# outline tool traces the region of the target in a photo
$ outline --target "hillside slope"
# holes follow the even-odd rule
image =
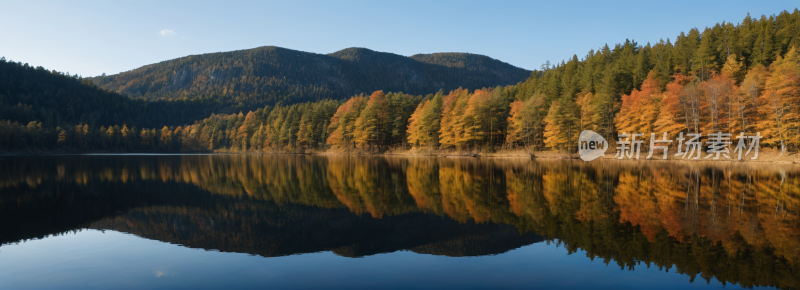
[[[378,52],[363,48],[349,48],[326,55],[292,50],[273,46],[265,46],[252,49],[188,56],[145,66],[115,75],[94,78],[94,82],[100,87],[134,97],[143,97],[149,99],[167,99],[221,96],[230,103],[256,107],[281,101],[291,103],[329,98],[342,99],[361,93],[368,94],[376,90],[399,91],[416,95],[434,93],[442,88],[446,91],[461,87],[473,89],[501,85],[512,85],[525,80],[531,72],[485,56],[455,53],[424,55],[409,57],[388,53]]]
[[[10,61],[0,58],[0,120],[7,120],[24,124],[36,120],[51,126],[59,125],[63,123],[75,123],[108,124],[128,122],[132,121],[130,117],[142,114],[145,104],[140,101],[132,100],[121,95],[103,90],[93,85],[91,81],[53,71],[49,71],[41,67],[35,67],[20,63]]]
[[[90,79],[67,75],[62,73],[7,60],[0,58],[0,121],[25,125],[35,121],[46,127],[67,126],[82,124],[93,126],[123,125],[155,127],[181,125],[207,117],[212,113],[220,111],[228,105],[219,98],[207,98],[190,100],[152,101],[132,99],[120,94],[97,87]]]

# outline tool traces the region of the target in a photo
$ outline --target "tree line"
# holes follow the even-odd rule
[[[798,148],[800,140],[800,55],[796,49],[800,44],[800,11],[796,10],[758,19],[748,16],[738,25],[725,22],[702,30],[692,29],[674,39],[644,45],[628,40],[611,48],[607,45],[578,59],[577,55],[556,65],[545,64],[520,84],[471,90],[461,88],[422,96],[376,91],[369,95],[359,94],[342,101],[323,100],[296,104],[278,104],[236,114],[215,114],[190,124],[137,122],[121,123],[129,115],[161,117],[180,112],[181,105],[171,101],[157,114],[152,113],[153,104],[138,100],[120,101],[128,111],[101,110],[99,118],[79,117],[57,122],[41,117],[75,106],[43,105],[38,101],[13,103],[21,94],[0,96],[5,112],[0,123],[1,150],[65,147],[86,150],[192,151],[222,150],[230,152],[341,148],[347,149],[384,150],[388,148],[415,148],[494,151],[502,148],[555,149],[575,150],[578,133],[591,129],[613,142],[619,133],[645,133],[644,140],[652,133],[668,132],[671,139],[681,133],[762,133],[762,145],[777,147],[784,152]],[[46,73],[43,69],[23,68],[28,71]],[[0,62],[6,66],[21,67],[13,62]],[[123,133],[133,127],[139,125],[135,133]]]

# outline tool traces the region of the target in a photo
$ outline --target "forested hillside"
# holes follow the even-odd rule
[[[93,126],[124,124],[142,126],[175,125],[190,123],[194,120],[208,117],[212,112],[217,112],[221,106],[220,100],[208,97],[191,100],[155,101],[137,100],[97,87],[90,79],[33,66],[0,58],[0,120],[25,124],[34,121],[43,126],[52,127],[73,125],[81,123]]]
[[[409,57],[421,62],[446,66],[448,67],[463,68],[471,71],[488,72],[506,80],[514,80],[524,75],[523,79],[529,77],[531,72],[520,69],[514,70],[507,69],[512,65],[482,55],[467,53],[435,53],[431,54],[416,54]],[[462,88],[468,88],[466,85]]]
[[[219,96],[226,102],[228,110],[222,112],[233,113],[279,102],[292,103],[325,99],[343,99],[350,96],[379,90],[421,94],[462,87],[474,89],[490,86],[516,84],[529,76],[531,72],[484,56],[463,54],[447,54],[450,59],[457,59],[460,65],[452,65],[453,61],[443,61],[437,58],[410,58],[390,53],[378,52],[362,48],[350,48],[326,55],[298,51],[272,46],[228,52],[194,55],[150,65],[115,75],[94,78],[94,82],[101,87],[134,97],[142,97],[148,99],[191,99]]]
[[[131,117],[142,113],[144,102],[132,100],[123,96],[100,89],[93,85],[90,80],[53,71],[49,71],[41,67],[33,67],[26,64],[8,61],[4,58],[0,58],[0,119],[17,121],[21,123],[27,123],[31,121],[38,121],[48,125],[58,125],[62,123],[85,123],[113,124],[133,121]]]
[[[645,133],[644,144],[648,144],[649,133],[667,132],[672,139],[681,133],[708,134],[718,132],[763,136],[761,145],[796,151],[800,143],[800,10],[756,19],[748,15],[738,24],[723,22],[710,27],[682,32],[676,38],[642,45],[632,40],[590,51],[581,59],[575,54],[568,60],[533,72],[527,80],[518,84],[475,89],[429,90],[424,97],[392,92],[409,92],[407,80],[418,80],[420,84],[430,84],[402,61],[407,58],[360,49],[348,49],[326,56],[269,48],[188,57],[149,66],[116,76],[95,80],[107,87],[113,79],[127,90],[156,98],[190,100],[201,91],[180,90],[180,95],[167,87],[190,88],[196,83],[214,84],[218,78],[242,80],[236,86],[212,85],[224,96],[231,89],[239,96],[248,96],[250,104],[267,101],[257,98],[260,86],[252,86],[249,92],[241,91],[252,81],[265,79],[223,75],[216,72],[253,71],[261,66],[272,73],[271,67],[292,66],[279,72],[294,74],[272,77],[283,81],[303,75],[312,76],[323,83],[352,88],[340,78],[327,78],[321,73],[344,67],[323,60],[336,60],[349,63],[372,63],[392,69],[385,71],[362,68],[347,71],[364,77],[371,84],[385,86],[365,94],[353,94],[344,102],[326,100],[290,105],[264,106],[248,113],[220,114],[177,128],[166,122],[152,129],[143,129],[123,139],[122,123],[111,127],[89,127],[81,132],[65,130],[62,138],[51,133],[48,146],[89,149],[179,151],[215,150],[242,151],[292,151],[297,149],[358,148],[376,150],[401,147],[486,151],[523,146],[531,150],[554,149],[574,150],[578,134],[587,129],[596,131],[612,142],[619,133]],[[460,68],[465,71],[492,71],[492,66],[471,55],[434,54],[414,56],[416,64],[438,63],[437,68]],[[258,66],[244,63],[208,70],[198,64],[214,61],[222,66],[226,57],[237,54],[261,54],[264,59],[300,59],[304,61]],[[12,150],[32,146],[9,140],[0,149]],[[460,71],[451,75],[442,69],[443,76],[461,79],[476,76]],[[266,56],[293,53],[298,58]],[[24,128],[14,127],[19,136],[26,136]],[[276,101],[294,94],[285,90]],[[311,68],[307,63],[328,64]],[[123,76],[141,76],[126,81]],[[235,99],[243,105],[246,99]]]

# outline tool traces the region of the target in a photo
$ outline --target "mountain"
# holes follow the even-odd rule
[[[99,87],[134,97],[142,97],[148,99],[175,99],[222,98],[237,109],[244,109],[240,106],[253,108],[282,101],[290,103],[323,99],[342,99],[359,94],[368,94],[377,90],[399,92],[416,95],[434,93],[441,89],[448,91],[460,87],[472,89],[502,85],[512,85],[525,80],[531,72],[485,56],[461,53],[420,54],[408,57],[390,53],[378,52],[363,48],[348,48],[326,55],[293,50],[272,46],[265,46],[252,49],[187,56],[146,66],[114,75],[97,77],[93,80]]]

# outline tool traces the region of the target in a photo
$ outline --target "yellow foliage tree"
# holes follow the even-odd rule
[[[759,127],[765,139],[764,143],[779,145],[782,153],[786,152],[786,143],[800,144],[800,136],[797,131],[800,127],[800,109],[797,104],[800,103],[800,69],[794,60],[797,51],[793,49],[783,58],[779,57],[770,66],[770,75],[766,78],[765,89],[759,99],[759,108],[763,117]]]
[[[409,143],[415,146],[420,146],[422,142],[424,132],[424,126],[423,113],[430,104],[430,99],[424,102],[419,104],[414,112],[409,119],[409,124],[407,130],[407,139]]]

